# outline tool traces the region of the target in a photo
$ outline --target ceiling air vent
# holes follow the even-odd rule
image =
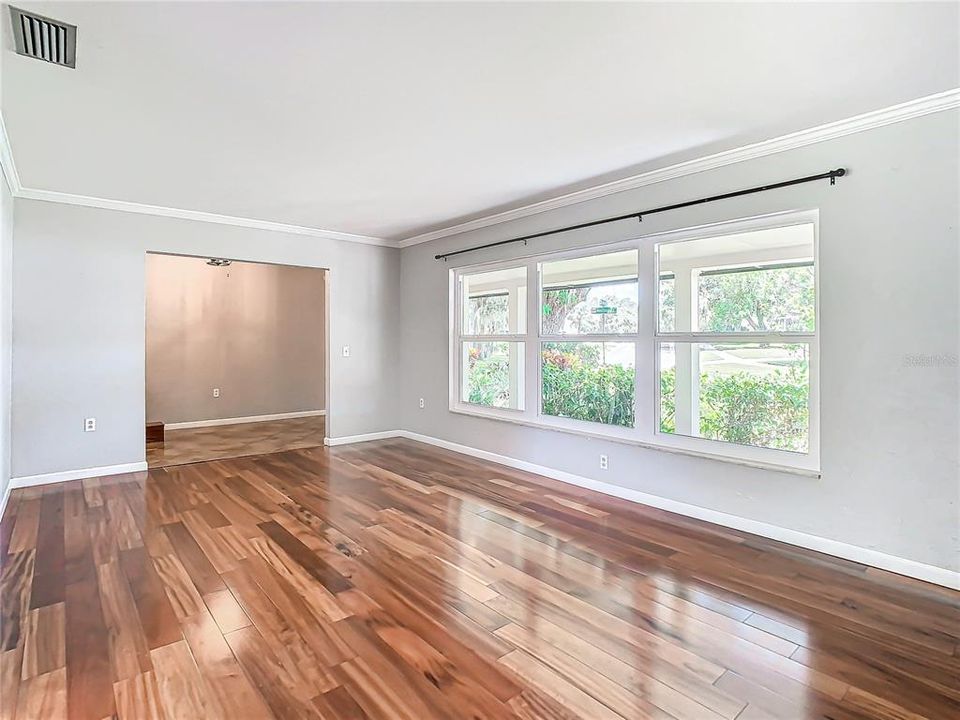
[[[75,68],[76,26],[15,8],[11,6],[10,10],[17,54],[72,68]]]

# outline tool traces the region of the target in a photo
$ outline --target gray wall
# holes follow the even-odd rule
[[[324,270],[271,264],[234,262],[228,267],[208,266],[206,258],[147,254],[146,267],[146,420],[170,423],[264,415],[324,409],[325,363],[324,321],[325,307]],[[220,397],[213,397],[214,387],[220,389]]]
[[[957,111],[948,111],[604,198],[402,250],[401,303],[403,307],[401,417],[406,429],[686,503],[744,517],[945,568],[960,569],[960,467],[958,463],[958,369],[954,361],[912,364],[908,356],[956,357],[960,350],[958,304],[958,199],[960,195]],[[822,479],[814,479],[448,412],[448,271],[455,266],[601,242],[773,212],[820,208]],[[433,254],[523,234],[846,166],[851,174],[832,188],[824,181],[644,218],[641,228],[630,222],[587,229],[512,247],[482,251],[446,263],[434,261]],[[609,455],[609,471],[598,471],[598,453]],[[426,409],[417,409],[420,396],[426,399]]]
[[[399,423],[395,395],[399,379],[398,351],[399,343],[399,250],[192,221],[16,199],[14,237],[14,325],[12,470],[14,477],[143,461],[144,457],[145,324],[144,320],[146,251],[153,251],[327,268],[330,311],[329,343],[328,436],[335,437],[395,429]],[[84,417],[97,417],[98,431],[84,434],[82,424]],[[351,345],[351,358],[342,357],[340,347]]]
[[[688,503],[954,570],[958,569],[960,499],[958,367],[948,362],[911,363],[910,356],[955,357],[960,352],[958,115],[952,110],[652,186],[401,251],[285,234],[16,199],[13,258],[13,476],[21,476],[143,460],[145,252],[156,251],[329,268],[330,340],[329,434],[334,437],[403,428]],[[834,188],[821,182],[650,217],[641,226],[648,233],[792,209],[820,208],[822,431],[822,478],[818,480],[450,413],[447,409],[448,264],[433,261],[436,252],[837,167],[846,165],[852,172]],[[532,246],[485,251],[460,260],[469,263],[632,237],[638,226],[623,223],[536,241]],[[82,418],[98,417],[98,432],[82,433]],[[600,452],[610,455],[609,471],[595,469]],[[9,317],[8,301],[2,301],[0,318]],[[351,358],[342,358],[340,347],[350,344]]]
[[[11,435],[11,404],[12,326],[12,262],[13,240],[13,199],[5,180],[0,176],[0,499],[4,496],[10,479]]]

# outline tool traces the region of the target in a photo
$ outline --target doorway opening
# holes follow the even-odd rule
[[[153,468],[322,446],[326,435],[328,275],[325,269],[190,256],[150,253],[146,255],[146,457],[149,467]]]

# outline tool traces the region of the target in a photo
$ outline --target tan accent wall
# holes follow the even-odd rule
[[[146,420],[172,423],[325,409],[324,366],[325,270],[240,262],[221,268],[206,265],[206,259],[148,254],[146,266]],[[213,388],[220,388],[220,398],[213,397]]]

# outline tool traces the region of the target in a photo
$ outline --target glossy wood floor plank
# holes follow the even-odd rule
[[[218,460],[13,491],[0,530],[0,720],[75,718],[135,720],[318,718],[326,720],[432,719],[617,720],[770,720],[960,717],[960,593],[566,485],[541,477],[401,439],[332,448],[314,447],[224,460],[220,453],[236,438],[204,433]],[[237,438],[269,425],[238,429]],[[270,431],[261,450],[280,437]]]
[[[325,416],[312,416],[307,417],[166,431],[164,441],[146,443],[146,458],[150,468],[175,466],[226,458],[233,458],[322,446],[325,433]]]

